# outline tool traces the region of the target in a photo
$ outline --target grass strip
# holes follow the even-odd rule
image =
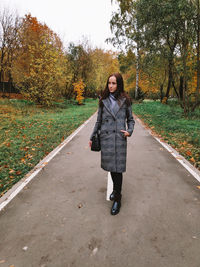
[[[176,102],[172,101],[167,105],[162,104],[156,101],[147,101],[149,102],[137,103],[133,103],[133,111],[153,132],[161,137],[182,155],[188,160],[198,169],[200,169],[200,109],[198,109],[194,112],[188,115],[188,118],[184,117],[183,111]]]
[[[1,118],[0,133],[0,138],[1,142],[0,147],[0,197],[17,182],[23,177],[42,159],[57,146],[78,127],[83,123],[97,110],[98,100],[86,99],[83,105],[76,105],[74,101],[69,101],[65,100],[55,104],[53,108],[47,108],[39,107],[32,103],[26,100],[4,100],[0,99],[0,114]]]

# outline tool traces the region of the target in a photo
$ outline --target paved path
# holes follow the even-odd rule
[[[128,139],[128,152],[127,171],[124,175],[122,207],[120,213],[114,217],[110,215],[111,202],[106,200],[107,173],[100,168],[100,153],[91,152],[88,146],[88,140],[96,119],[95,115],[93,118],[57,155],[6,207],[0,214],[0,266],[31,267],[113,267],[200,267],[200,190],[196,187],[200,184],[137,122],[135,130],[132,137]]]

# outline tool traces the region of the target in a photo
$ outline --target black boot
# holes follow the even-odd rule
[[[119,213],[121,205],[121,197],[122,197],[121,193],[116,193],[115,196],[113,204],[111,210],[111,215],[115,215]]]
[[[113,191],[110,196],[110,200],[113,201],[115,199],[116,191],[117,190],[113,190]]]

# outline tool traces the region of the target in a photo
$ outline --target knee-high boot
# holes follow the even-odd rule
[[[115,195],[118,193],[116,192],[121,193],[122,187],[122,183],[123,177],[122,173],[111,172],[111,176],[113,181],[113,191],[110,196],[110,200],[113,201],[115,199]]]
[[[122,196],[121,194],[122,184],[122,180],[123,178],[122,173],[111,173],[111,174],[113,181],[114,186],[113,191],[110,197],[111,200],[114,200],[111,210],[111,214],[114,215],[118,214],[120,210],[121,204],[121,200]]]

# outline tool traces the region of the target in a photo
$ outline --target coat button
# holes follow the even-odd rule
[[[112,131],[115,133],[115,130]]]
[[[106,134],[108,134],[108,131],[106,131]]]

